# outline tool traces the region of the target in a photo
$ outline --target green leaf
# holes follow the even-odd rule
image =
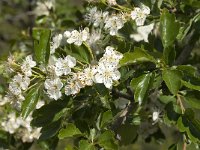
[[[133,125],[127,124],[123,124],[125,125],[121,125],[117,130],[118,135],[119,134],[121,138],[120,143],[123,145],[127,145],[132,143],[137,136],[137,131],[138,127]]]
[[[166,64],[172,65],[174,63],[176,55],[176,52],[174,47],[168,47],[164,48],[163,54],[163,58]]]
[[[111,131],[105,131],[105,132],[101,134],[98,138],[98,141],[97,141],[99,145],[103,148],[107,150],[118,150],[118,145],[115,139],[114,138],[114,133]]]
[[[178,150],[178,148],[177,144],[173,144],[167,149],[170,150]]]
[[[192,109],[188,108],[185,112],[183,116],[179,118],[177,125],[179,130],[182,132],[186,132],[189,137],[191,141],[196,142],[200,142],[200,120],[196,119],[194,115],[194,113]]]
[[[176,98],[174,96],[170,95],[169,96],[167,95],[161,95],[159,98],[159,99],[162,103],[167,104],[170,102],[176,102]]]
[[[74,124],[70,123],[69,123],[65,129],[61,129],[58,136],[60,140],[61,139],[71,137],[83,134],[80,132],[80,131]]]
[[[50,42],[51,30],[47,29],[34,28],[33,30],[34,46],[35,57],[37,62],[40,63],[47,64],[48,62],[49,57],[50,53]]]
[[[179,29],[180,26],[178,22],[176,22],[175,16],[174,14],[170,14],[168,10],[166,9],[164,9],[161,15],[160,20],[160,29],[162,42],[165,48],[169,47],[170,46],[174,43],[175,40],[177,35],[178,35]]]
[[[134,52],[128,52],[124,53],[123,57],[120,61],[120,65],[123,66],[133,64],[139,62],[151,62],[155,63],[156,61],[153,56],[152,56],[148,53],[149,52],[141,48],[135,47],[134,50]]]
[[[193,108],[200,109],[200,92],[196,91],[188,91],[186,95],[184,97],[185,102],[191,106]]]
[[[79,150],[96,150],[95,146],[91,143],[90,143],[86,140],[81,140],[79,143]]]
[[[43,127],[41,131],[41,137],[40,135],[39,140],[45,140],[51,138],[57,134],[61,126],[61,119],[57,121],[47,125],[48,126]]]
[[[196,90],[200,91],[200,85],[196,85],[192,84],[189,82],[181,80],[181,83],[188,88],[195,90]]]
[[[138,104],[142,104],[142,103],[145,99],[151,86],[152,81],[152,77],[153,77],[151,73],[147,74],[145,74],[137,78],[132,79],[130,84],[133,89],[135,90],[134,95],[135,101],[138,102],[140,103]]]
[[[197,15],[196,15],[191,19],[190,19],[189,23],[185,24],[184,26],[180,28],[179,33],[177,37],[178,40],[182,41],[186,36],[189,32],[193,24],[199,20],[200,19],[200,15],[198,12]]]
[[[187,75],[186,76],[196,77],[197,75],[197,68],[193,66],[189,65],[179,65],[179,67],[178,65],[176,69],[180,71],[185,75],[183,76]]]
[[[181,81],[182,75],[180,71],[176,70],[165,69],[164,71],[163,69],[162,75],[163,79],[169,90],[172,94],[176,95],[181,87]]]
[[[34,111],[32,116],[33,116],[32,124],[35,126],[39,127],[44,126],[54,121],[55,121],[59,120],[62,116],[62,115],[66,113],[71,109],[67,107],[69,99],[64,99],[66,100],[59,100],[50,102],[50,103],[43,106],[41,108]]]
[[[35,109],[37,103],[40,96],[40,86],[38,85],[36,86],[35,86],[32,88],[30,90],[27,95],[26,94],[25,100],[22,105],[22,117],[25,118]]]
[[[101,129],[103,127],[113,119],[113,116],[111,111],[109,110],[105,112],[104,112],[102,116],[101,123],[101,127],[100,125]]]
[[[171,121],[175,121],[176,122],[179,118],[181,113],[181,109],[180,106],[172,102],[171,102],[167,104],[165,108],[166,110],[167,118]]]

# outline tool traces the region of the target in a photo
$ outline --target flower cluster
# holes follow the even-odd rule
[[[64,33],[64,37],[67,38],[67,43],[71,44],[73,43],[78,46],[82,45],[82,43],[86,41],[89,37],[89,28],[85,28],[85,29],[80,31],[74,30],[70,32],[71,31],[65,31]]]
[[[8,97],[10,98],[13,97],[13,99],[17,98],[19,100],[23,101],[25,99],[23,95],[23,91],[27,90],[30,83],[30,78],[28,77],[32,76],[32,68],[36,66],[36,62],[32,60],[32,56],[30,55],[28,56],[27,56],[21,66],[21,70],[22,74],[18,72],[17,75],[14,76],[9,84],[9,93]]]
[[[15,135],[18,139],[22,139],[23,142],[31,142],[35,139],[38,139],[41,133],[40,132],[41,128],[36,128],[31,126],[31,122],[33,118],[32,117],[30,114],[25,120],[23,119],[19,116],[17,116],[15,112],[11,112],[5,117],[1,123],[1,125],[3,129],[11,134],[15,134]],[[36,107],[37,109],[41,107],[44,103],[43,101],[39,101]]]
[[[146,6],[142,4],[140,9],[140,7],[135,7],[133,11],[131,11],[131,17],[134,21],[135,20],[137,26],[141,26],[145,24],[144,23],[146,19],[146,17],[150,14],[150,10],[149,7]]]
[[[47,68],[47,71],[49,75],[46,79],[44,83],[45,88],[49,97],[56,100],[60,98],[62,95],[62,89],[64,86],[65,93],[67,96],[70,95],[74,95],[80,92],[80,89],[85,87],[86,86],[91,86],[95,83],[103,83],[106,87],[110,89],[115,81],[119,80],[120,78],[120,72],[118,71],[118,67],[119,61],[123,56],[121,53],[116,51],[113,47],[109,46],[107,46],[105,52],[103,56],[99,61],[97,65],[90,65],[89,67],[85,68],[82,70],[76,71],[75,67],[76,65],[76,59],[68,54],[65,58],[56,58],[52,56],[51,57],[49,61],[49,64]]]
[[[105,30],[109,31],[110,35],[115,36],[113,35],[117,35],[119,29],[120,29],[125,25],[123,24],[127,21],[126,20],[123,14],[116,14],[108,15],[110,14],[106,11],[104,12],[97,10],[97,8],[95,7],[90,9],[89,8],[89,13],[85,15],[85,19],[91,24],[93,24],[94,27],[100,27],[100,28],[104,27]]]

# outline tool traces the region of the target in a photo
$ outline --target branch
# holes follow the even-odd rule
[[[134,99],[134,96],[130,95],[126,93],[123,93],[115,89],[112,89],[112,95],[119,97],[121,97],[127,99],[131,101]]]
[[[121,93],[120,91],[113,89],[112,92],[112,94],[116,95],[116,96],[124,98],[130,100],[130,102],[125,109],[121,112],[119,116],[117,116],[114,122],[111,127],[112,130],[117,130],[119,128],[126,118],[132,111],[135,105],[134,99],[134,95],[130,95],[126,93]]]

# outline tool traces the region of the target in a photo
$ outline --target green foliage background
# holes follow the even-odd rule
[[[149,22],[153,20],[160,21],[160,35],[157,37],[149,37],[149,43],[129,43],[128,39],[122,40],[113,38],[112,43],[119,46],[118,48],[122,50],[130,49],[130,51],[125,53],[121,63],[122,67],[120,71],[123,75],[121,80],[125,81],[119,86],[119,90],[123,91],[126,87],[126,83],[130,81],[130,86],[134,91],[134,97],[137,108],[131,114],[127,124],[119,126],[116,132],[120,133],[124,141],[122,143],[126,146],[120,146],[120,150],[159,150],[168,149],[171,144],[171,150],[177,149],[172,145],[178,143],[178,149],[182,149],[183,141],[183,132],[188,134],[191,139],[192,136],[193,141],[199,140],[200,126],[200,101],[199,97],[200,93],[200,79],[199,75],[200,63],[200,2],[197,0],[185,0],[181,1],[175,0],[150,0],[152,1],[144,0],[142,2],[149,6],[154,12],[150,17]],[[33,40],[36,31],[32,30],[33,27],[39,27],[53,29],[52,35],[58,32],[63,31],[67,28],[77,28],[84,25],[82,15],[85,11],[83,2],[71,0],[56,0],[55,14],[53,11],[49,17],[42,17],[36,18],[29,12],[34,9],[35,1],[27,0],[2,0],[0,3],[0,56],[2,61],[6,60],[9,53],[13,53],[18,60],[22,59],[25,55],[34,53]],[[106,130],[113,118],[113,114],[117,114],[113,108],[113,103],[109,101],[109,98],[105,96],[107,91],[103,88],[97,86],[96,88],[100,94],[100,97],[104,104],[110,103],[102,108],[98,103],[93,101],[90,105],[73,114],[73,118],[76,125],[70,124],[60,130],[61,123],[71,110],[65,108],[72,107],[70,98],[65,97],[65,102],[61,101],[51,102],[42,109],[38,111],[34,111],[34,115],[33,125],[38,126],[43,126],[41,140],[46,140],[39,143],[35,142],[31,148],[32,150],[37,149],[53,149],[57,142],[56,134],[61,139],[58,143],[57,150],[65,149],[70,150],[70,144],[78,143],[79,137],[83,134],[81,128],[84,128],[84,122],[83,118],[86,117],[88,126],[92,126],[99,113],[101,113],[100,127]],[[159,123],[155,125],[158,130],[145,140],[135,132],[138,130],[138,122],[145,120],[149,121],[152,118],[148,117],[150,113],[148,104],[148,100],[153,101],[154,97],[151,92],[162,89],[163,94],[158,98],[160,105],[166,112],[162,114],[164,123]],[[97,138],[100,145],[107,146],[106,140],[111,143],[111,149],[115,149],[115,143],[113,132],[107,130]],[[178,92],[183,92],[183,102],[186,109],[185,113],[181,113],[181,109],[176,100]],[[6,83],[5,79],[1,76],[1,94],[5,93]],[[41,58],[40,51],[35,53],[38,62],[46,63],[46,58]],[[83,146],[89,146],[88,150],[94,148],[87,140],[83,140],[79,143]],[[32,106],[28,106],[29,110],[25,109],[21,112],[24,117],[33,110]],[[76,102],[80,103],[82,97],[87,96],[83,94],[76,98]],[[196,145],[192,143],[187,148],[190,150],[196,149]],[[126,23],[124,30],[132,31]],[[138,105],[141,99],[149,99],[142,102],[142,106]],[[89,88],[84,91],[94,93]],[[162,58],[160,63],[157,62],[157,58]],[[197,127],[194,130],[187,126]],[[85,139],[92,139],[84,135]],[[92,128],[89,132],[92,137]],[[2,75],[5,71],[0,69]],[[135,70],[134,75],[130,70]],[[30,92],[30,97],[35,94]],[[158,9],[162,7],[162,12]],[[172,67],[175,65],[179,67]],[[118,98],[116,93],[116,99]],[[185,65],[190,64],[190,66]],[[24,105],[26,106],[30,103]],[[193,116],[194,112],[195,118]]]

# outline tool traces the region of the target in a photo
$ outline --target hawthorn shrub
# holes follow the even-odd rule
[[[6,61],[2,58],[1,72],[2,76],[1,97],[1,115],[0,146],[4,149],[48,149],[56,149],[77,150],[93,150],[142,149],[167,149],[174,150],[199,149],[200,139],[200,86],[199,65],[200,55],[199,51],[200,45],[200,2],[196,0],[177,1],[173,0],[143,0],[139,1],[129,0],[96,0],[78,1],[72,4],[68,1],[56,1],[29,1],[29,10],[27,14],[30,21],[27,27],[20,32],[21,38],[16,41]],[[19,0],[18,4],[23,3]]]

